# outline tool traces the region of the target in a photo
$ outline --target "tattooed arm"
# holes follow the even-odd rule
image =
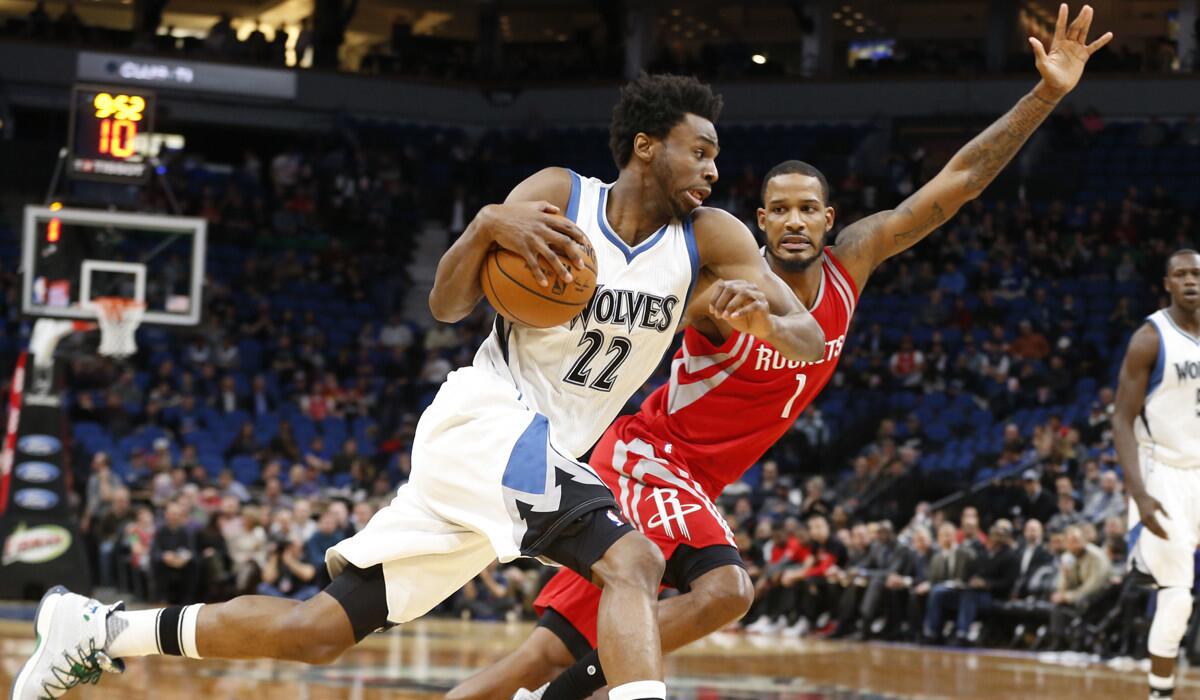
[[[1068,8],[1064,3],[1060,8],[1053,41],[1049,54],[1035,37],[1030,40],[1042,80],[1008,112],[960,150],[936,176],[893,210],[886,210],[861,219],[839,233],[835,249],[860,289],[870,274],[880,263],[912,246],[937,228],[969,201],[978,197],[1011,160],[1031,135],[1053,110],[1061,98],[1076,85],[1091,54],[1109,42],[1113,34],[1107,33],[1089,45],[1086,41],[1093,10],[1087,5],[1068,27]]]

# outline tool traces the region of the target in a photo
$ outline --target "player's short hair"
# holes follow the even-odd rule
[[[630,161],[635,137],[640,132],[661,140],[690,113],[713,122],[717,120],[723,104],[722,97],[713,93],[710,87],[693,77],[664,74],[643,74],[621,87],[618,103],[613,108],[610,128],[610,148],[617,167],[624,168]]]
[[[760,197],[765,205],[767,187],[770,180],[777,176],[789,174],[798,174],[812,177],[818,180],[821,187],[822,203],[828,205],[830,197],[830,190],[827,179],[819,169],[805,162],[797,160],[787,160],[776,165],[767,172],[762,181]]]
[[[1178,257],[1188,255],[1200,255],[1199,251],[1189,248],[1181,249],[1174,252],[1166,259],[1164,269],[1164,275],[1170,275],[1171,261]]]

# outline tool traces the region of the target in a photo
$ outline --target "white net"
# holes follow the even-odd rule
[[[118,297],[95,297],[87,305],[95,310],[101,333],[101,340],[98,352],[102,355],[119,358],[127,357],[137,352],[135,334],[145,312],[145,304],[130,298]]]

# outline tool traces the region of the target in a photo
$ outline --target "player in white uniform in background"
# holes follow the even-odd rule
[[[1152,577],[1158,590],[1157,606],[1148,639],[1151,668],[1149,679],[1151,700],[1173,697],[1176,660],[1193,606],[1194,554],[1200,541],[1200,253],[1186,248],[1169,256],[1164,283],[1172,304],[1154,313],[1131,338],[1121,369],[1113,423],[1115,447],[1124,470],[1131,501],[1129,510],[1132,541],[1132,566]]]
[[[326,562],[334,581],[310,601],[246,595],[227,602],[130,612],[55,587],[44,596],[34,620],[39,643],[14,680],[12,696],[18,700],[60,696],[79,683],[96,682],[102,671],[121,670],[123,657],[165,654],[198,658],[270,658],[325,664],[378,628],[419,618],[498,559],[543,555],[602,586],[599,634],[613,700],[665,700],[656,599],[665,562],[658,548],[624,522],[612,493],[588,466],[577,461],[649,376],[668,348],[696,286],[711,286],[710,312],[739,331],[769,342],[791,361],[816,361],[825,351],[824,332],[787,286],[771,274],[749,230],[730,214],[700,206],[717,179],[715,122],[722,100],[694,78],[644,75],[624,87],[613,115],[610,142],[620,177],[610,185],[555,167],[536,173],[514,188],[504,204],[485,207],[441,260],[429,302],[435,318],[452,323],[469,315],[483,297],[478,273],[494,245],[520,253],[545,285],[544,263],[569,280],[569,264],[582,268],[585,246],[596,250],[598,290],[584,313],[550,330],[515,326],[500,319],[471,366],[452,372],[416,426],[410,479],[362,531],[327,551]]]

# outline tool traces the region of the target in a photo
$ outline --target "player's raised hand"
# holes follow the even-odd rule
[[[1046,86],[1055,96],[1060,97],[1073,89],[1080,79],[1086,64],[1091,55],[1110,42],[1113,37],[1112,32],[1107,32],[1088,45],[1087,38],[1093,17],[1093,9],[1086,4],[1075,19],[1068,24],[1069,12],[1067,4],[1063,2],[1059,9],[1054,35],[1048,52],[1039,39],[1028,37],[1035,56],[1037,68]]]
[[[765,294],[754,284],[743,280],[719,280],[713,285],[709,311],[713,318],[721,319],[740,332],[747,333],[761,339],[768,338],[773,328],[768,302]]]
[[[516,202],[490,205],[485,209],[487,217],[485,228],[494,243],[523,257],[541,286],[548,286],[549,282],[538,262],[539,258],[544,259],[560,278],[569,283],[572,279],[570,269],[563,264],[562,258],[571,261],[579,270],[585,267],[585,251],[590,247],[586,235],[569,219],[559,214],[559,207],[544,201],[532,202]]]
[[[1157,512],[1161,512],[1168,520],[1170,516],[1160,502],[1148,493],[1142,492],[1132,496],[1137,505],[1142,524],[1153,534],[1165,540],[1169,538],[1165,529],[1157,518]]]

